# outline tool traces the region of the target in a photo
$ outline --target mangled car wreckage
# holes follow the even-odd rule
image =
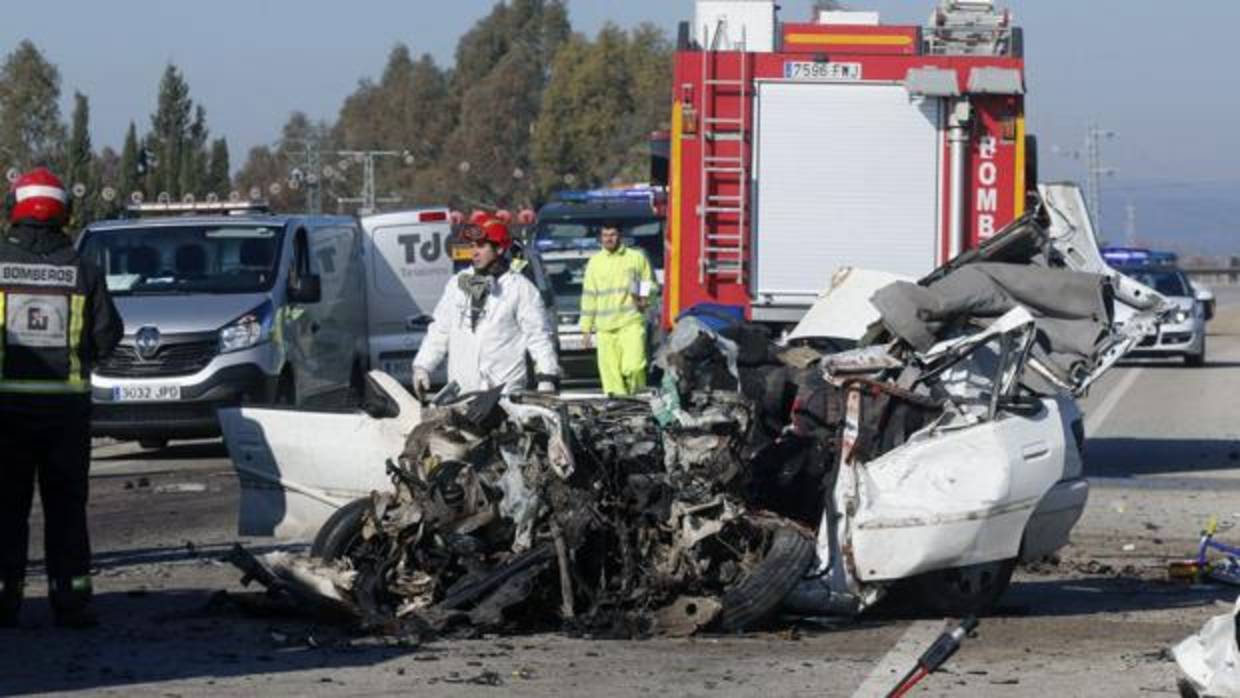
[[[716,330],[692,317],[678,324],[655,358],[664,375],[655,393],[641,399],[573,398],[530,394],[443,395],[434,405],[420,405],[384,373],[372,374],[366,408],[348,414],[248,408],[220,412],[227,443],[243,484],[241,527],[244,533],[315,537],[311,557],[238,555],[237,562],[276,593],[318,598],[366,628],[432,631],[556,626],[597,634],[690,633],[707,627],[731,632],[757,625],[782,610],[803,614],[859,614],[896,590],[907,590],[924,608],[954,614],[986,610],[1002,595],[1016,562],[1045,556],[1065,545],[1088,497],[1082,467],[1083,426],[1074,398],[1154,328],[1165,304],[1157,294],[1109,270],[1101,260],[1077,189],[1067,185],[1043,187],[1038,208],[995,238],[916,283],[862,270],[843,270],[804,321],[779,345],[744,323]]]

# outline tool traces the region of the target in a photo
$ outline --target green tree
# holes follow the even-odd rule
[[[86,193],[84,198],[77,201],[69,225],[69,229],[77,229],[94,218],[93,204],[97,199],[96,183],[92,176],[93,154],[89,127],[90,111],[89,102],[86,96],[79,92],[74,94],[74,107],[71,118],[71,131],[65,155],[65,164],[63,178],[67,186],[73,188],[80,184],[84,186]]]
[[[226,199],[232,190],[229,150],[226,138],[217,138],[212,143],[209,159],[207,176],[203,185],[204,195],[213,193],[222,199]]]
[[[92,205],[90,206],[91,216],[87,222],[117,217],[129,194],[117,185],[121,180],[121,155],[111,148],[105,146],[93,160],[91,168],[91,179],[97,188],[91,198]],[[114,195],[113,201],[106,201],[102,195],[104,190],[110,188]]]
[[[149,146],[156,158],[156,164],[147,179],[152,197],[166,192],[175,200],[181,196],[182,171],[185,167],[193,105],[189,95],[189,87],[178,69],[170,63],[165,69],[160,82],[156,111],[151,118],[151,131],[148,137]]]
[[[61,157],[66,130],[60,120],[60,71],[45,59],[36,46],[28,40],[23,40],[5,59],[0,69],[0,164],[24,169],[37,164],[55,165]]]
[[[666,126],[670,102],[672,49],[665,35],[653,25],[645,25],[628,34],[614,25],[605,26],[593,43],[577,37],[562,47],[556,59],[535,128],[532,149],[537,168],[540,194],[545,195],[565,186],[567,177],[580,186],[608,185],[616,179],[643,180],[649,172],[648,134]]]
[[[378,164],[378,175],[385,188],[396,192],[408,203],[429,203],[445,195],[439,179],[433,173],[447,139],[455,124],[455,107],[446,73],[427,54],[414,61],[407,46],[397,45],[391,52],[379,83],[363,81],[356,92],[346,100],[336,125],[335,136],[342,147],[350,149],[380,149],[408,151],[412,158],[412,166],[402,158],[381,160]]]
[[[258,146],[249,151],[245,164],[236,176],[237,189],[246,198],[251,198],[251,189],[257,189],[260,199],[265,199],[276,210],[293,210],[298,207],[293,195],[284,184],[289,174],[288,163],[280,153],[267,146]],[[280,192],[277,196],[270,193],[271,184],[281,184]]]
[[[207,179],[208,153],[206,148],[209,135],[206,123],[206,111],[202,105],[196,105],[194,119],[187,130],[181,157],[181,164],[179,174],[179,188],[182,194],[192,194],[198,196],[204,193],[202,189]]]
[[[543,80],[541,72],[526,47],[516,46],[486,78],[464,94],[459,124],[449,142],[448,159],[444,164],[446,180],[455,182],[453,189],[467,206],[518,206],[530,198],[525,174],[530,171],[529,148],[531,127],[539,113]]]
[[[144,190],[142,179],[139,172],[140,147],[135,124],[130,122],[126,134],[120,158],[119,167],[115,181],[119,199],[128,202],[134,192],[139,192]]]
[[[571,34],[566,5],[562,0],[513,0],[507,4],[500,3],[459,41],[452,85],[460,106],[455,128],[441,157],[435,176],[466,205],[496,205],[515,206],[529,203],[535,193],[529,176],[531,132],[539,114],[555,55]]]

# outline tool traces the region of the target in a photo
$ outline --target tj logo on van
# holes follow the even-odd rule
[[[158,352],[161,342],[160,334],[157,328],[148,326],[140,329],[137,333],[135,339],[135,344],[137,352],[140,358],[144,360],[150,360],[154,358]]]
[[[430,240],[424,242],[420,234],[398,236],[397,242],[403,246],[405,251],[406,263],[414,266],[420,258],[424,262],[431,263],[437,261],[443,254],[443,237],[438,234],[433,235]]]

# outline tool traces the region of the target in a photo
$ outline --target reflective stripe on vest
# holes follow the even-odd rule
[[[79,392],[83,386],[89,391],[89,382],[83,376],[80,353],[83,340],[85,301],[85,296],[75,293],[71,298],[69,333],[69,347],[70,365],[68,383],[78,389],[73,392]]]

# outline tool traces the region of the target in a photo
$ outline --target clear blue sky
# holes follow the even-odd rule
[[[130,119],[145,129],[154,106],[157,81],[166,63],[175,62],[186,74],[194,98],[206,106],[213,134],[226,136],[238,163],[250,146],[272,141],[291,110],[331,119],[361,77],[377,76],[392,45],[403,41],[416,53],[428,52],[450,65],[457,38],[490,9],[495,0],[297,0],[217,0],[205,4],[171,0],[64,0],[58,3],[11,3],[0,22],[0,49],[6,51],[22,38],[31,38],[61,70],[66,99],[77,89],[91,97],[96,144],[117,146]],[[1029,67],[1031,128],[1041,137],[1043,177],[1080,179],[1082,164],[1051,152],[1051,145],[1078,149],[1091,118],[1120,134],[1106,149],[1107,164],[1116,168],[1107,216],[1122,219],[1125,198],[1148,199],[1150,190],[1209,188],[1227,212],[1240,215],[1240,171],[1240,72],[1235,37],[1240,24],[1240,3],[1233,0],[1008,0],[1025,29]],[[608,19],[627,27],[650,20],[674,35],[677,21],[692,18],[692,0],[569,0],[574,28],[592,34]],[[850,7],[882,10],[885,21],[922,24],[929,15],[935,0],[850,0]],[[783,0],[783,19],[808,17],[809,0]],[[1193,211],[1216,225],[1231,224],[1226,213]]]

